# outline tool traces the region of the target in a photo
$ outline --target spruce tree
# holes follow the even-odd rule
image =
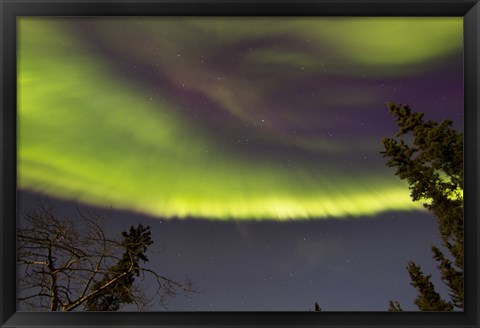
[[[425,276],[418,265],[413,262],[408,262],[407,269],[410,275],[411,283],[418,291],[418,295],[414,302],[421,311],[451,311],[455,309],[463,309],[464,302],[463,270],[464,266],[463,253],[464,242],[463,223],[463,134],[452,128],[452,121],[446,120],[440,123],[423,120],[424,113],[413,112],[409,106],[399,104],[387,103],[388,108],[394,117],[401,131],[393,138],[384,138],[383,143],[385,150],[381,152],[387,160],[387,165],[396,169],[395,173],[399,178],[408,182],[412,201],[423,201],[426,208],[432,212],[437,219],[444,252],[438,247],[432,245],[431,249],[442,279],[448,288],[450,300],[446,301],[441,298],[430,280],[431,275]],[[390,301],[389,311],[401,311],[400,303]]]
[[[131,289],[134,282],[134,277],[140,275],[139,266],[139,261],[147,262],[148,260],[145,254],[149,245],[153,243],[149,226],[145,227],[140,223],[135,229],[132,225],[129,232],[122,232],[123,239],[121,244],[125,251],[118,263],[110,268],[109,272],[105,273],[103,279],[95,283],[92,289],[94,291],[100,288],[117,276],[124,275],[108,288],[101,291],[96,297],[89,299],[86,303],[86,311],[117,311],[122,304],[131,304],[134,300],[131,293]],[[123,273],[128,272],[128,274]]]
[[[398,301],[391,301],[390,299],[389,304],[388,312],[402,312],[403,310],[400,305]]]

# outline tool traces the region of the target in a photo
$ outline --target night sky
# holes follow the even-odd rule
[[[107,230],[114,234],[138,222],[151,225],[159,255],[150,256],[149,266],[173,278],[188,275],[202,291],[189,298],[181,296],[171,300],[168,310],[309,311],[316,300],[325,311],[386,311],[389,299],[400,301],[405,310],[414,310],[415,293],[405,269],[406,260],[414,259],[438,281],[429,247],[439,243],[435,218],[410,199],[408,186],[387,167],[381,155],[383,137],[392,137],[399,131],[385,105],[387,101],[407,104],[434,120],[452,119],[456,128],[463,131],[463,55],[461,18],[340,18],[185,17],[133,18],[23,18],[19,20],[18,75],[18,161],[19,213],[34,206],[38,197],[49,196],[65,214],[74,212],[76,203],[102,213],[112,208]]]

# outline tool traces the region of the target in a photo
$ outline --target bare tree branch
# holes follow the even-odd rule
[[[104,304],[103,310],[117,310],[121,304],[133,304],[138,311],[146,309],[156,298],[163,307],[166,299],[176,296],[178,290],[188,294],[196,291],[189,279],[182,283],[159,274],[153,270],[142,266],[149,259],[143,254],[152,242],[149,227],[131,227],[130,232],[124,232],[119,240],[107,237],[102,226],[105,219],[77,207],[77,217],[71,218],[59,216],[50,202],[42,201],[36,210],[26,212],[17,229],[17,263],[19,276],[17,280],[17,303],[28,308],[56,311],[71,311],[89,308],[98,301]],[[134,276],[147,274],[152,276],[157,286],[151,296],[146,295],[143,289],[134,283]]]

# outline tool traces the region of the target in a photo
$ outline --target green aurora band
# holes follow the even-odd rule
[[[19,24],[18,86],[18,188],[93,205],[128,210],[160,217],[196,217],[210,219],[261,219],[282,220],[319,218],[372,216],[384,211],[422,210],[422,206],[411,201],[406,184],[398,180],[388,168],[347,171],[331,162],[299,160],[293,169],[270,158],[244,156],[227,151],[212,134],[184,117],[177,103],[166,97],[152,98],[148,90],[126,79],[121,79],[105,58],[92,53],[87,43],[63,26],[60,19],[21,18]],[[446,32],[450,39],[461,39],[461,19],[451,18],[421,19],[371,19],[341,20],[332,27],[325,20],[294,19],[278,24],[276,32],[287,28],[305,32],[309,38],[326,40],[357,65],[364,65],[379,75],[395,70],[402,75],[412,64],[432,61],[436,56],[447,55],[461,47],[461,43],[444,42]],[[259,18],[256,24],[243,24],[241,29],[236,21],[189,19],[193,30],[202,31],[208,29],[217,33],[216,39],[227,38],[239,40],[259,31],[266,20]],[[250,96],[246,93],[240,99],[227,87],[205,84],[195,86],[239,119],[250,123],[255,116],[242,108],[241,102]],[[284,140],[284,147],[302,147],[319,151],[347,152],[357,145],[339,142],[334,148],[325,140]],[[280,65],[292,65],[299,60],[299,54],[281,54],[261,49],[249,60],[266,61]],[[145,20],[145,31],[154,30],[156,23],[167,29],[172,18]],[[159,65],[173,81],[183,75],[167,68],[172,64],[166,60]],[[303,58],[306,68],[315,68],[320,64],[313,58]],[[154,61],[140,48],[136,51],[141,62]],[[109,20],[104,20],[103,34],[109,32]],[[364,147],[376,148],[382,149],[379,141]],[[200,84],[193,71],[190,82]],[[250,97],[253,103],[260,100],[258,95]],[[330,36],[334,27],[335,37]]]

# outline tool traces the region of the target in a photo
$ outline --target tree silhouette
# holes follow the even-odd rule
[[[424,206],[434,214],[437,219],[443,248],[448,251],[447,255],[438,247],[432,245],[433,258],[437,261],[437,266],[441,274],[441,280],[448,286],[450,301],[443,300],[430,280],[431,275],[425,275],[419,266],[410,260],[407,265],[407,269],[410,275],[411,283],[418,291],[418,295],[414,302],[421,311],[451,311],[456,308],[462,309],[464,304],[463,267],[464,269],[463,250],[464,243],[463,222],[463,134],[452,128],[452,123],[449,119],[439,123],[432,121],[423,122],[423,113],[413,112],[409,106],[399,104],[387,103],[388,108],[394,117],[401,131],[393,138],[384,138],[383,143],[385,150],[381,152],[387,160],[387,166],[397,168],[395,173],[400,179],[408,181],[412,201],[424,201]],[[390,301],[389,311],[402,311],[399,303]],[[408,137],[412,137],[410,143],[406,141]]]
[[[37,209],[26,212],[17,229],[18,305],[39,310],[64,311],[84,310],[89,311],[116,311],[126,304],[134,304],[138,310],[146,309],[154,298],[159,299],[161,305],[165,305],[165,300],[176,295],[179,290],[187,294],[195,292],[192,282],[187,279],[181,283],[161,275],[143,265],[149,260],[145,254],[152,243],[150,228],[142,225],[132,226],[128,232],[124,231],[120,240],[108,238],[101,225],[105,219],[77,209],[78,216],[74,218],[62,217],[55,213],[53,205],[42,201]],[[149,274],[157,284],[150,296],[135,283],[135,277],[144,277]]]
[[[104,274],[103,279],[95,283],[92,288],[92,291],[102,290],[94,297],[90,298],[86,301],[86,310],[91,311],[117,311],[121,304],[130,304],[134,301],[130,291],[134,281],[134,276],[140,276],[139,261],[147,262],[148,260],[144,253],[153,242],[151,239],[151,233],[148,226],[144,227],[140,224],[137,228],[131,227],[129,233],[125,232],[122,233],[123,240],[121,244],[125,249],[122,257],[117,264],[108,269],[108,272]],[[101,290],[104,285],[109,283],[114,276],[120,276],[123,272],[128,272],[119,279],[108,288]]]
[[[388,312],[399,312],[403,311],[403,310],[400,305],[398,301],[391,301],[390,299],[389,304]]]

